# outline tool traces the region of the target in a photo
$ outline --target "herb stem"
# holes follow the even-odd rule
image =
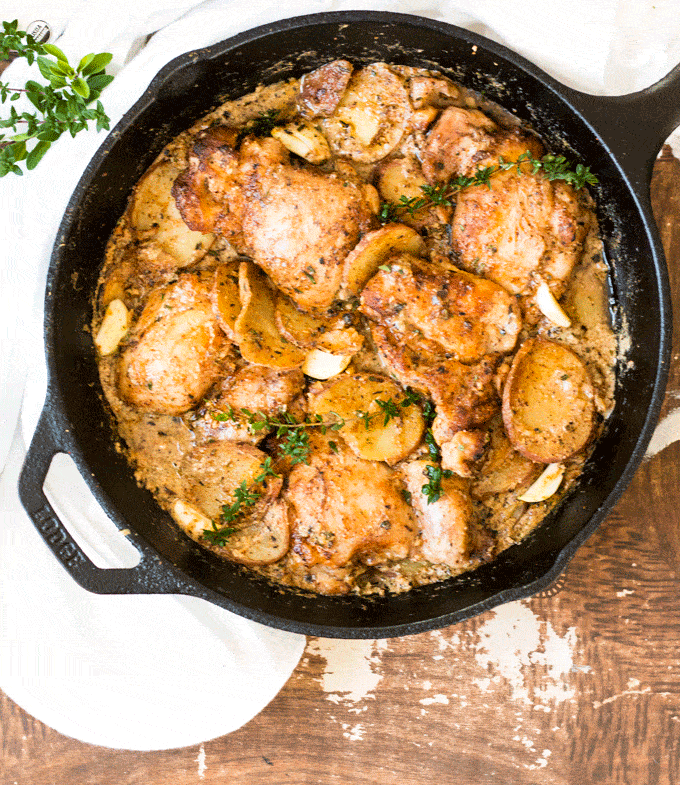
[[[547,180],[564,180],[578,190],[587,185],[594,185],[599,181],[588,167],[579,164],[573,169],[565,157],[549,153],[539,158],[534,157],[531,151],[527,150],[514,161],[506,161],[500,156],[498,164],[479,168],[470,177],[459,176],[437,186],[421,185],[423,197],[411,197],[401,196],[400,201],[383,203],[378,217],[383,223],[399,221],[403,213],[415,218],[418,211],[435,205],[446,206],[453,206],[452,198],[461,191],[470,187],[485,185],[491,190],[491,178],[498,173],[516,168],[518,174],[522,174],[522,164],[531,165],[531,174],[536,174],[540,171]]]

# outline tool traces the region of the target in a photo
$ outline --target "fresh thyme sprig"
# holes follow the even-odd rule
[[[540,171],[547,180],[563,180],[569,183],[577,190],[589,185],[597,184],[598,180],[588,167],[578,164],[572,170],[570,162],[562,155],[547,154],[538,159],[528,149],[514,161],[506,161],[499,156],[498,164],[477,169],[471,177],[459,176],[437,186],[425,185],[420,186],[423,196],[409,198],[401,195],[399,202],[386,202],[381,205],[379,220],[383,223],[399,221],[405,213],[414,218],[419,210],[433,206],[453,206],[453,197],[466,188],[485,185],[491,189],[491,177],[499,172],[514,169],[521,173],[523,164],[529,164],[533,175]]]
[[[324,435],[328,430],[338,431],[345,425],[346,421],[336,413],[330,412],[331,420],[326,420],[320,415],[308,417],[303,421],[296,420],[289,412],[283,411],[272,417],[261,411],[252,411],[246,408],[234,409],[230,407],[224,411],[210,411],[210,416],[216,421],[220,422],[245,420],[248,427],[253,433],[264,431],[273,431],[280,440],[279,451],[281,455],[289,458],[292,465],[308,462],[311,451],[307,429],[312,428],[319,428]]]
[[[0,60],[23,58],[31,65],[36,61],[41,74],[49,82],[45,85],[31,79],[22,87],[14,87],[0,81],[0,103],[10,102],[9,116],[0,119],[0,178],[10,173],[20,175],[24,173],[19,163],[24,162],[27,170],[35,168],[53,142],[66,132],[73,136],[87,128],[90,121],[95,121],[97,131],[109,128],[109,120],[99,99],[101,92],[114,78],[104,72],[112,57],[110,53],[86,54],[75,67],[71,66],[64,52],[52,44],[40,44],[30,35],[18,29],[18,21],[2,22],[3,29],[0,35]],[[17,101],[22,95],[35,107],[35,112],[17,110],[11,102]]]
[[[292,465],[308,463],[311,452],[308,429],[319,428],[322,433],[341,430],[348,422],[363,421],[367,430],[372,419],[382,415],[384,427],[393,419],[400,416],[400,410],[414,404],[421,405],[426,424],[425,439],[430,462],[424,471],[429,481],[421,487],[429,503],[435,502],[443,495],[442,479],[452,476],[452,472],[441,468],[441,453],[432,432],[431,426],[436,414],[434,404],[414,390],[407,388],[404,396],[399,402],[391,398],[385,400],[375,399],[380,411],[375,413],[358,411],[352,420],[346,420],[333,411],[327,414],[333,419],[326,419],[320,415],[309,416],[303,421],[298,421],[288,412],[282,411],[273,417],[262,412],[241,408],[237,410],[230,407],[224,411],[208,411],[214,421],[223,422],[245,420],[252,432],[267,430],[272,431],[280,438],[279,449],[280,456],[289,458]],[[241,510],[240,497],[246,490],[238,488],[234,512]],[[331,449],[337,453],[337,444],[330,442]],[[228,529],[231,520],[224,519]]]
[[[382,415],[385,427],[392,418],[400,416],[400,409],[421,401],[420,395],[408,389],[403,398],[397,401],[391,398],[386,400],[376,399],[375,403],[379,408],[379,412],[367,412],[357,411],[354,418],[347,419],[330,410],[325,418],[320,414],[308,416],[302,421],[297,420],[289,412],[281,411],[274,417],[260,411],[252,411],[246,408],[234,409],[230,407],[223,411],[209,411],[211,418],[218,422],[238,422],[244,420],[251,432],[256,433],[266,430],[274,433],[281,440],[278,446],[280,455],[289,459],[292,465],[307,463],[311,452],[308,432],[309,428],[318,428],[322,434],[332,431],[339,431],[350,422],[363,421],[367,431],[373,419]]]
[[[423,414],[426,422],[425,441],[427,448],[430,462],[425,469],[425,474],[428,479],[427,483],[423,485],[421,489],[429,504],[433,503],[439,500],[443,494],[442,479],[453,476],[453,472],[443,469],[441,465],[441,451],[434,437],[431,426],[436,414],[434,404],[426,399],[423,403]]]
[[[245,480],[234,490],[234,502],[230,505],[223,505],[219,520],[212,520],[212,528],[203,529],[203,535],[207,541],[215,545],[222,546],[226,545],[230,537],[239,530],[238,523],[252,508],[262,496],[262,492],[256,488],[261,485],[269,478],[276,478],[280,476],[273,470],[271,457],[267,456],[261,466],[261,472],[253,479],[253,484],[250,488]]]

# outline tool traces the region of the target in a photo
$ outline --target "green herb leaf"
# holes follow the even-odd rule
[[[60,48],[55,45],[47,43],[42,46],[46,52],[56,57],[58,61],[68,65],[68,59],[64,52]]]
[[[90,96],[90,89],[86,81],[80,77],[79,77],[72,81],[72,87],[75,92],[83,98],[86,99]]]
[[[21,175],[22,170],[18,163],[26,160],[26,169],[34,169],[51,145],[66,131],[72,136],[87,128],[91,121],[95,122],[97,131],[109,128],[109,120],[99,100],[94,107],[90,105],[114,77],[102,73],[112,56],[107,53],[85,55],[80,61],[77,70],[71,66],[65,53],[54,44],[39,44],[34,38],[18,28],[17,20],[11,22],[3,22],[0,37],[0,59],[8,59],[10,51],[15,58],[24,58],[29,65],[36,61],[45,83],[29,79],[23,88],[11,86],[0,81],[0,103],[13,102],[23,93],[36,111],[19,113],[11,103],[7,115],[0,119],[0,129],[8,129],[14,132],[10,137],[0,131],[0,178],[10,173]],[[37,144],[29,146],[34,139]]]
[[[113,55],[109,53],[102,53],[98,54],[85,56],[91,58],[85,66],[77,68],[84,77],[102,72],[111,61]]]
[[[34,169],[47,151],[51,147],[51,142],[47,141],[39,141],[27,156],[26,163],[26,168],[30,170]]]

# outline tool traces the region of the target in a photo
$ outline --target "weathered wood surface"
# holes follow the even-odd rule
[[[166,752],[139,753],[96,747],[67,738],[36,721],[5,697],[0,703],[2,763],[0,783],[23,785],[150,785],[294,783],[298,785],[366,784],[399,785],[434,782],[469,785],[491,782],[509,785],[672,785],[680,779],[680,439],[646,460],[610,517],[581,549],[555,587],[539,596],[491,611],[471,621],[441,631],[388,641],[334,641],[310,639],[303,659],[284,689],[264,711],[236,733],[197,746]],[[670,267],[675,312],[680,314],[680,164],[666,147],[656,166],[652,188],[654,205]],[[663,417],[680,406],[680,334],[676,323],[674,361]],[[665,421],[668,440],[673,439],[672,419]]]

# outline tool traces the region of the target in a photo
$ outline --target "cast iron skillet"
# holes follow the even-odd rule
[[[329,637],[361,638],[390,637],[444,627],[506,602],[528,596],[548,586],[607,514],[632,477],[652,434],[664,392],[669,360],[671,319],[667,275],[648,195],[653,161],[662,143],[680,121],[680,67],[648,90],[621,97],[597,98],[564,87],[518,55],[470,32],[442,23],[405,15],[357,11],[306,16],[263,26],[206,49],[186,54],[168,64],[108,137],[86,170],[70,202],[55,244],[47,280],[45,334],[49,381],[47,400],[20,478],[20,494],[25,508],[58,559],[83,587],[97,593],[171,593],[198,596],[243,616],[281,629]],[[107,239],[124,207],[134,184],[168,141],[219,102],[252,91],[258,83],[297,76],[339,56],[360,64],[378,60],[438,68],[472,89],[479,90],[532,125],[554,150],[590,166],[600,179],[595,191],[608,259],[613,268],[613,298],[618,326],[627,326],[632,343],[619,372],[616,408],[574,491],[530,537],[475,572],[400,595],[374,599],[319,596],[278,588],[211,554],[182,534],[146,491],[138,488],[126,460],[115,449],[109,416],[102,401],[91,337],[82,328],[91,321],[91,300]],[[133,569],[98,569],[84,554],[51,508],[41,488],[52,458],[59,451],[70,454],[106,512],[140,550],[141,562]]]

